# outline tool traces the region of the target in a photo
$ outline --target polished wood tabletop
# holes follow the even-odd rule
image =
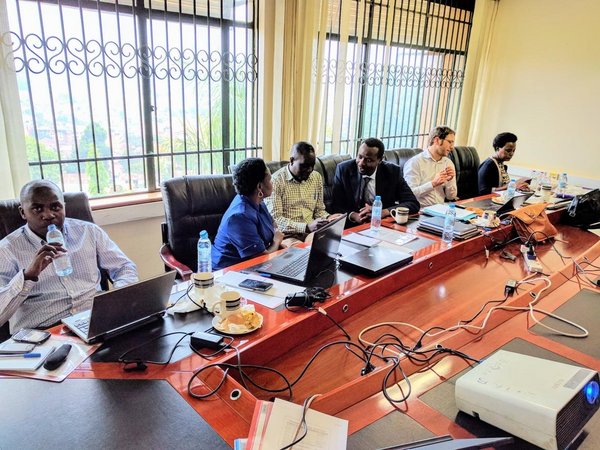
[[[263,327],[250,334],[236,337],[233,344],[238,351],[229,350],[215,360],[207,361],[196,354],[165,366],[151,366],[144,372],[124,372],[120,363],[85,362],[71,374],[70,378],[166,379],[231,446],[234,439],[247,436],[256,399],[288,398],[288,392],[273,393],[262,390],[243,380],[232,370],[225,376],[220,368],[209,369],[193,384],[195,393],[207,392],[224,381],[216,394],[205,400],[197,400],[188,394],[188,384],[194,371],[211,363],[243,364],[265,366],[283,373],[290,380],[295,380],[318,350],[328,344],[332,344],[320,353],[293,388],[292,402],[300,403],[313,394],[321,394],[310,407],[350,420],[350,433],[361,429],[394,410],[409,410],[408,414],[435,434],[451,434],[456,437],[470,434],[420,402],[417,396],[441,379],[467,367],[463,359],[452,357],[431,361],[427,366],[435,365],[435,370],[426,370],[422,364],[403,359],[402,369],[413,381],[412,395],[403,406],[390,404],[381,393],[383,379],[391,363],[374,357],[374,370],[362,375],[365,363],[348,349],[347,338],[334,321],[341,325],[358,349],[358,337],[364,329],[383,322],[407,323],[417,328],[401,325],[380,327],[364,333],[363,338],[372,341],[386,332],[412,347],[420,335],[418,330],[436,326],[447,328],[476,314],[488,300],[503,300],[505,284],[509,279],[522,280],[529,276],[519,252],[519,242],[509,243],[504,249],[519,256],[514,262],[500,257],[501,250],[493,248],[494,244],[514,237],[511,226],[506,226],[472,239],[447,246],[439,238],[393,222],[384,218],[384,226],[428,238],[432,243],[416,251],[411,264],[376,278],[357,275],[330,289],[331,298],[319,306],[329,317],[315,310],[277,311],[256,304],[256,310],[264,316]],[[557,223],[558,233],[555,240],[537,245],[537,254],[551,285],[540,302],[545,308],[554,309],[580,289],[573,267],[573,260],[600,263],[600,243],[597,236],[589,232]],[[490,318],[484,330],[478,333],[462,330],[424,338],[422,343],[424,347],[437,345],[463,351],[476,358],[484,356],[514,336],[524,336],[544,347],[555,346],[544,338],[528,336],[524,314],[497,310]],[[273,372],[253,369],[247,371],[254,383],[274,390],[286,388],[284,382]],[[530,292],[540,290],[541,284],[521,284],[515,294],[507,299],[505,305],[526,306],[531,300]],[[584,355],[576,355],[573,359],[599,371],[600,361]],[[239,270],[276,256],[272,254],[229,268]],[[551,219],[558,222],[558,212]],[[239,390],[240,396],[231,395]]]

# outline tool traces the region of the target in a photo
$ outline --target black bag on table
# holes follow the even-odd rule
[[[574,226],[584,228],[600,228],[600,189],[596,189],[584,194],[576,196],[563,214],[562,219],[563,223]]]

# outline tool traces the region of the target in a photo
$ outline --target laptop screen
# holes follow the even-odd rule
[[[88,336],[94,337],[160,313],[166,309],[176,273],[172,271],[158,276],[99,294],[94,299],[91,315]]]
[[[342,234],[344,230],[346,219],[346,214],[328,224],[314,233],[307,270],[306,279],[310,279],[319,275],[319,273],[328,268],[337,258]]]

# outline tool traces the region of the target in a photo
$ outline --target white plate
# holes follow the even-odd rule
[[[218,331],[222,333],[233,335],[241,335],[253,332],[262,326],[263,322],[263,317],[260,313],[256,313],[259,318],[258,326],[254,328],[245,328],[242,330],[231,331],[227,330],[221,326],[221,318],[217,316],[214,317],[212,321],[212,326]]]

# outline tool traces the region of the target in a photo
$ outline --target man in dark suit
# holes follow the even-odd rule
[[[349,222],[364,223],[370,221],[371,211],[371,206],[376,195],[381,196],[383,206],[382,217],[390,216],[389,209],[399,206],[408,207],[410,215],[420,210],[420,204],[404,179],[400,167],[392,163],[383,161],[384,145],[378,138],[368,138],[361,144],[356,159],[343,162],[337,165],[333,188],[333,212],[348,213]]]

